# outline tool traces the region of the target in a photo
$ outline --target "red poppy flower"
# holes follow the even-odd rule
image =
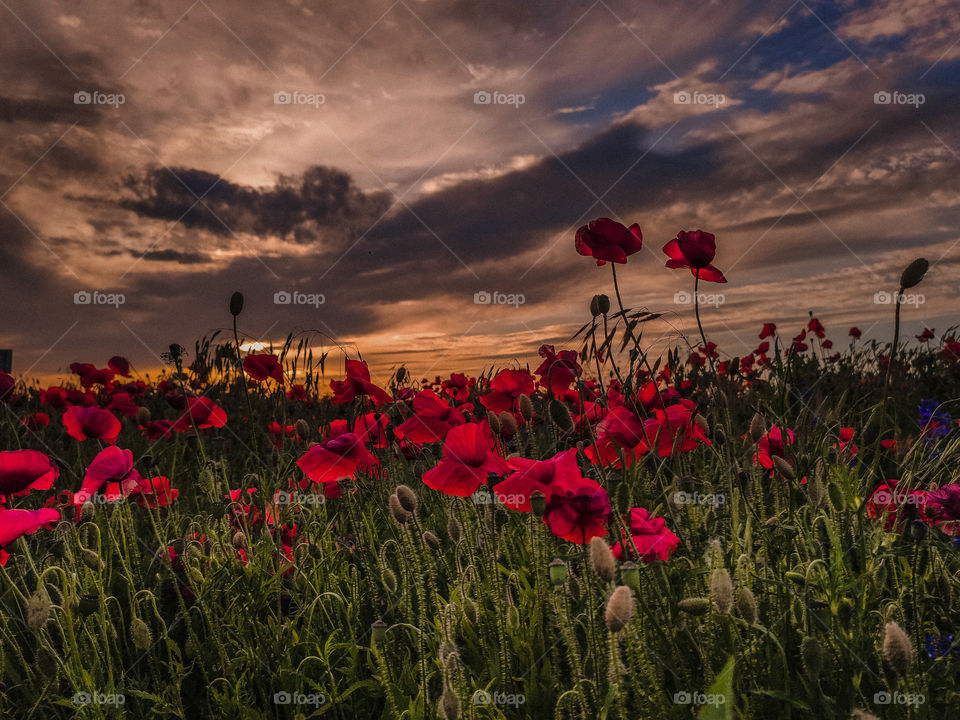
[[[658,455],[662,457],[670,456],[675,452],[686,453],[696,449],[701,444],[712,445],[699,424],[695,421],[693,411],[695,404],[688,400],[682,400],[678,403],[670,406],[663,410],[655,410],[655,417],[644,422],[644,428],[649,444],[656,444]]]
[[[245,371],[254,381],[261,382],[271,378],[281,384],[284,384],[283,369],[276,355],[272,354],[252,354],[246,356],[243,360],[242,364]]]
[[[951,341],[944,346],[941,352],[941,356],[945,359],[952,362],[960,361],[960,341]]]
[[[822,339],[825,333],[825,329],[817,318],[813,317],[809,321],[807,329],[815,334],[818,338]]]
[[[833,447],[843,454],[850,458],[856,455],[858,451],[858,447],[852,443],[855,432],[853,427],[845,427],[840,429],[839,442],[834,444]]]
[[[195,424],[198,429],[221,428],[227,423],[226,412],[207,397],[190,397],[187,401],[187,410],[174,424],[174,429],[179,432],[185,432],[191,430]]]
[[[14,390],[17,382],[8,374],[4,371],[0,371],[0,402],[9,402],[14,396]]]
[[[858,327],[851,327],[849,331],[849,335],[855,339],[859,339],[862,334]]]
[[[769,342],[765,342],[767,341],[761,343],[754,352],[755,354],[759,355],[763,355],[767,353],[769,349]]]
[[[285,433],[287,437],[294,437],[296,433],[296,429],[295,425],[291,425],[281,426],[278,422],[274,421],[266,428],[272,437],[271,439],[277,448],[281,448],[283,436]]]
[[[714,234],[698,230],[693,232],[680,231],[675,239],[671,240],[664,246],[663,251],[670,258],[666,263],[666,267],[675,269],[680,268],[689,268],[694,276],[704,280],[720,283],[728,282],[721,271],[711,264],[715,256],[716,246]]]
[[[104,495],[107,500],[112,502],[128,495],[141,484],[141,476],[133,467],[132,451],[110,446],[101,451],[94,459],[87,468],[81,488],[73,497],[73,505],[80,505],[89,500],[106,484]]]
[[[503,475],[510,469],[504,459],[493,452],[494,444],[488,423],[482,423],[469,423],[452,428],[446,435],[443,448],[443,458],[437,466],[427,471],[422,478],[425,485],[450,495],[466,497],[476,492],[479,486],[486,481],[488,473]]]
[[[290,386],[287,395],[288,400],[295,401],[303,401],[307,399],[307,392],[305,386],[302,384],[295,384]]]
[[[346,377],[344,381],[330,380],[330,386],[334,393],[333,403],[338,404],[352,402],[356,396],[370,396],[377,406],[391,400],[390,396],[382,389],[370,382],[370,374],[366,362],[353,360],[345,360]]]
[[[436,395],[433,391],[428,389],[420,392],[413,400],[414,414],[394,429],[396,437],[419,445],[442,441],[449,430],[466,422],[464,415],[460,410],[449,406],[447,402]]]
[[[540,384],[545,387],[549,387],[555,396],[561,396],[582,373],[582,369],[578,362],[578,353],[574,350],[562,350],[556,354],[553,345],[544,344],[539,349],[539,354],[545,359],[534,372],[540,377]]]
[[[763,327],[759,336],[759,339],[763,340],[765,338],[774,336],[776,333],[776,327],[774,323],[765,323]]]
[[[28,449],[22,450],[0,452],[0,502],[5,502],[8,495],[19,496],[28,494],[30,490],[47,490],[51,488],[54,481],[59,475],[59,470],[49,457],[40,452]]]
[[[774,465],[772,457],[776,455],[786,460],[785,453],[785,447],[794,443],[794,433],[788,429],[782,429],[777,426],[772,426],[770,430],[765,434],[757,444],[758,451],[755,457],[755,461],[758,461],[761,466],[767,469],[772,469]]]
[[[352,433],[343,433],[321,443],[313,445],[296,463],[312,482],[325,483],[336,482],[343,479],[353,479],[357,470],[369,471],[380,462],[366,449],[362,440]]]
[[[924,513],[928,492],[917,490],[910,491],[897,489],[898,480],[893,479],[880,484],[871,495],[867,503],[868,516],[873,519],[881,519],[885,530],[889,531],[902,529],[904,522],[909,519],[918,519],[926,522],[927,518]]]
[[[165,507],[178,497],[179,490],[170,487],[170,480],[162,475],[142,482],[131,491],[130,495],[139,504],[150,508]]]
[[[922,343],[925,343],[931,339],[935,338],[935,332],[929,328],[925,328],[921,335],[916,336],[917,340]]]
[[[627,257],[639,251],[642,247],[642,233],[639,225],[635,223],[628,228],[621,223],[605,217],[601,217],[579,228],[576,234],[575,245],[577,252],[584,256],[596,258],[598,267],[608,262],[627,263]]]
[[[120,392],[113,395],[107,409],[132,417],[136,416],[138,409],[137,405],[133,403],[129,394],[125,392]]]
[[[493,487],[493,492],[497,499],[508,508],[523,512],[531,512],[530,499],[535,492],[541,492],[548,501],[553,490],[578,483],[581,479],[581,474],[576,461],[576,449],[572,448],[558,453],[551,458],[543,461],[521,458],[511,458],[506,462],[513,472],[505,479]]]
[[[108,361],[108,368],[116,374],[125,377],[130,377],[130,366],[128,360],[121,356],[113,356]]]
[[[632,508],[628,517],[623,518],[629,529],[630,535],[642,562],[648,563],[658,560],[666,561],[676,549],[679,543],[679,538],[667,528],[665,519],[661,517],[651,517],[648,511],[643,508]],[[611,547],[614,557],[619,560],[626,558],[636,559],[636,555],[630,542],[626,538]]]
[[[464,373],[452,373],[449,380],[444,380],[441,384],[442,389],[456,402],[464,403],[469,400],[471,383]]]
[[[518,408],[518,399],[520,395],[525,394],[529,396],[534,390],[534,380],[527,370],[514,370],[505,368],[498,372],[490,384],[490,392],[480,397],[480,403],[489,410],[497,414],[506,411],[516,412]]]
[[[24,418],[22,422],[23,426],[30,432],[36,432],[48,426],[50,422],[49,416],[43,412],[36,412]]]
[[[36,510],[8,509],[0,507],[0,547],[6,547],[24,535],[34,533],[43,526],[47,526],[60,519],[60,514],[56,509],[44,508]],[[5,565],[8,555],[5,551],[0,550],[0,565]]]
[[[610,410],[597,425],[596,442],[586,446],[583,451],[592,464],[600,464],[619,467],[623,464],[630,466],[642,455],[649,451],[644,425],[631,410],[621,405]],[[624,457],[621,464],[621,453]]]
[[[106,385],[112,380],[114,373],[110,368],[98,369],[93,365],[89,363],[72,363],[70,367],[71,372],[79,376],[82,387],[88,389],[97,384]]]
[[[606,524],[611,510],[607,492],[594,481],[585,478],[575,483],[563,483],[551,493],[543,520],[553,534],[561,538],[577,544],[583,544],[590,541],[593,537],[601,537],[607,534]]]
[[[41,404],[56,408],[64,408],[67,404],[67,390],[58,386],[51,386],[46,390],[41,392],[40,397]]]
[[[119,420],[110,411],[96,407],[90,407],[72,406],[66,410],[62,419],[69,435],[78,441],[82,441],[88,438],[98,439],[110,444],[115,444],[122,426]]]
[[[168,438],[172,437],[173,431],[173,423],[166,420],[155,420],[148,423],[145,427],[141,427],[149,440],[157,440],[161,438]]]

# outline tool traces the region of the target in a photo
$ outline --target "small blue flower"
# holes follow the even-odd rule
[[[940,403],[934,399],[922,399],[917,409],[920,426],[928,431],[927,441],[928,441],[948,435],[952,421],[948,414],[944,411],[940,410]]]
[[[942,635],[938,637],[932,636],[927,638],[925,643],[926,653],[931,659],[935,659],[949,656],[960,657],[960,644],[954,644],[954,635]]]

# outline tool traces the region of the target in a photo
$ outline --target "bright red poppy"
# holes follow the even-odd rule
[[[695,277],[712,282],[723,283],[727,282],[722,272],[711,264],[715,256],[716,249],[715,236],[707,232],[698,230],[692,232],[680,231],[675,239],[668,242],[663,248],[663,252],[670,258],[666,263],[666,267],[675,269],[680,268],[689,268]]]
[[[608,262],[627,263],[627,257],[639,251],[642,247],[642,233],[639,225],[635,223],[628,228],[622,224],[609,218],[601,217],[579,228],[576,234],[575,245],[577,252],[584,256],[596,258],[598,267]]]
[[[514,370],[505,368],[498,372],[490,384],[491,392],[485,394],[480,397],[480,402],[489,410],[497,414],[505,411],[516,412],[518,408],[518,399],[520,395],[525,394],[529,396],[534,390],[534,381],[528,370]]]
[[[905,522],[910,519],[918,519],[924,522],[928,521],[923,511],[927,501],[928,492],[919,490],[897,490],[898,479],[891,479],[879,485],[870,496],[867,503],[868,516],[873,519],[880,519],[883,523],[884,529],[889,531],[902,529]]]
[[[8,546],[24,535],[33,533],[42,527],[47,526],[60,519],[60,514],[56,509],[44,508],[36,510],[8,509],[0,507],[0,548]],[[0,565],[5,565],[8,555],[4,550],[0,550]]]
[[[457,408],[451,406],[443,399],[439,397],[431,390],[427,389],[417,394],[413,400],[414,414],[394,429],[397,439],[404,440],[417,444],[427,444],[443,440],[449,430],[466,422],[463,412]]]
[[[150,479],[141,481],[139,485],[132,489],[129,495],[139,504],[150,508],[165,507],[178,497],[180,490],[170,487],[170,480],[162,475]]]
[[[642,455],[649,451],[644,423],[638,419],[632,411],[623,406],[617,406],[608,411],[597,425],[596,442],[586,446],[583,451],[591,463],[620,467],[622,463],[629,467]]]
[[[50,416],[43,412],[37,412],[25,417],[22,422],[23,426],[30,432],[36,432],[50,425]]]
[[[658,560],[666,561],[676,549],[679,543],[679,538],[667,528],[665,519],[661,517],[652,517],[645,508],[633,508],[624,520],[628,527],[633,545],[625,538],[611,547],[614,557],[619,560],[626,558],[636,559],[636,553],[632,550],[634,545],[642,562],[648,563]]]
[[[115,444],[122,426],[119,420],[110,411],[97,407],[90,407],[72,406],[66,410],[63,416],[63,423],[69,435],[79,441],[91,438],[98,439],[110,444]]]
[[[771,469],[774,467],[773,456],[778,456],[785,459],[785,447],[793,444],[794,440],[794,433],[788,429],[782,429],[777,426],[772,426],[770,430],[765,434],[757,444],[758,451],[755,458],[761,466],[767,469]]]
[[[535,492],[540,492],[548,501],[553,490],[575,484],[581,480],[581,473],[576,461],[576,447],[558,453],[551,458],[541,461],[523,458],[512,458],[507,461],[509,469],[513,471],[506,479],[494,485],[493,492],[497,499],[508,508],[523,512],[531,512],[530,499]]]
[[[113,373],[125,377],[130,377],[130,368],[129,361],[125,358],[121,356],[113,356],[108,361],[108,367]]]
[[[191,430],[195,425],[198,429],[221,428],[227,423],[226,412],[207,397],[188,397],[186,411],[174,424],[174,429],[179,432],[185,432]]]
[[[5,502],[8,496],[22,496],[27,494],[32,490],[48,490],[59,476],[59,468],[44,454],[34,450],[21,450],[0,452],[0,502]]]
[[[89,500],[105,485],[104,497],[111,502],[118,500],[134,491],[142,482],[140,474],[134,469],[132,451],[110,446],[101,451],[88,466],[80,489],[73,497],[73,505],[80,505]]]
[[[345,479],[353,479],[358,469],[368,473],[379,462],[366,448],[362,439],[351,433],[342,433],[321,443],[313,445],[296,463],[312,482],[325,483],[333,483]]]
[[[391,400],[390,396],[382,389],[370,382],[370,372],[365,361],[345,360],[346,379],[342,381],[330,380],[330,386],[334,393],[333,403],[342,404],[350,402],[359,396],[370,396],[377,407]]]
[[[676,452],[685,453],[693,451],[702,444],[710,446],[711,442],[695,419],[694,412],[695,404],[687,399],[661,410],[655,410],[655,417],[644,422],[644,429],[650,445],[656,445],[658,456],[667,457]]]
[[[574,350],[561,350],[559,353],[555,352],[554,346],[545,344],[540,347],[538,353],[545,359],[534,372],[540,377],[540,385],[549,388],[555,396],[561,396],[582,373],[582,369],[578,362],[578,352]]]
[[[242,362],[243,367],[246,373],[254,380],[258,382],[264,381],[270,378],[283,385],[284,381],[283,369],[277,356],[273,354],[252,354],[246,356]]]
[[[443,458],[437,466],[427,471],[422,478],[425,485],[450,495],[465,497],[470,496],[486,481],[488,473],[500,475],[506,474],[509,468],[505,460],[493,451],[495,446],[488,423],[469,423],[452,428],[446,435],[443,448]]]
[[[607,534],[607,520],[611,511],[608,495],[605,490],[594,481],[584,478],[577,482],[561,484],[551,493],[543,520],[553,534],[561,538],[577,544],[587,543],[594,537],[601,537]]]

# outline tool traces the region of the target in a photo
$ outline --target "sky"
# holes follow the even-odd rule
[[[923,255],[932,268],[902,308],[905,336],[933,327],[939,335],[957,321],[960,238],[960,3],[931,0],[723,2],[599,0],[381,0],[260,2],[253,0],[0,1],[0,346],[13,349],[14,375],[53,377],[74,361],[104,365],[110,355],[125,355],[141,371],[157,369],[164,349],[230,328],[229,297],[237,289],[247,298],[239,329],[249,342],[276,343],[292,333],[332,352],[331,367],[360,352],[380,378],[403,362],[415,377],[535,362],[540,344],[570,347],[595,292],[612,293],[611,271],[574,252],[576,227],[602,215],[642,227],[645,247],[618,270],[625,306],[664,313],[643,335],[652,353],[696,336],[689,271],[665,269],[662,246],[681,230],[703,229],[717,236],[716,261],[730,282],[705,288],[704,327],[726,356],[740,356],[755,348],[763,321],[792,337],[814,312],[841,347],[854,324],[869,338],[890,341],[893,309],[888,300],[905,265]]]

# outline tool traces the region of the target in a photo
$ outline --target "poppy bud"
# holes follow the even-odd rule
[[[593,317],[608,314],[610,307],[610,299],[604,294],[593,295],[590,305],[590,310]]]
[[[519,627],[520,623],[520,619],[519,612],[515,605],[511,604],[508,608],[507,613],[507,623],[510,628],[515,629]]]
[[[791,480],[795,479],[796,475],[794,468],[789,462],[780,456],[774,455],[772,458],[776,470],[787,479]]]
[[[709,432],[709,425],[707,420],[703,415],[697,414],[694,418],[695,423],[702,429],[704,433]],[[718,429],[718,434],[722,435]]]
[[[906,289],[914,287],[921,282],[929,267],[928,261],[923,258],[918,258],[911,263],[903,272],[901,276],[900,283],[901,289]]]
[[[751,590],[745,586],[737,587],[735,598],[735,605],[737,613],[744,621],[751,625],[756,624],[758,617],[758,609],[755,597]]]
[[[911,640],[904,630],[895,621],[889,621],[884,627],[882,651],[883,657],[894,671],[901,677],[905,677],[909,672],[913,657],[913,648]]]
[[[95,551],[88,549],[84,549],[81,554],[81,559],[86,566],[92,570],[98,571],[103,568],[104,564],[99,555]]]
[[[244,303],[244,297],[242,293],[237,291],[232,294],[229,307],[231,314],[235,317],[241,313]]]
[[[531,494],[530,501],[531,510],[536,517],[542,517],[546,509],[546,498],[544,494],[538,491],[535,491]]]
[[[397,579],[395,574],[390,568],[384,568],[382,575],[382,581],[385,588],[392,594],[396,592],[397,588]]]
[[[518,424],[516,419],[513,414],[507,411],[502,411],[498,417],[501,433],[507,435],[511,436],[517,432],[518,428]]]
[[[620,565],[620,574],[621,582],[626,586],[639,591],[640,579],[639,567],[635,562],[629,561]]]
[[[50,613],[52,606],[50,598],[45,589],[42,586],[29,596],[26,605],[26,609],[27,625],[35,632],[46,625],[50,617]]]
[[[532,419],[534,412],[533,404],[529,396],[525,394],[521,394],[518,399],[518,404],[521,417],[528,422]]]
[[[555,586],[560,586],[566,581],[568,570],[565,562],[559,558],[556,558],[548,564],[549,572],[550,582]]]
[[[231,537],[231,543],[235,548],[240,549],[247,547],[247,539],[245,535],[242,531],[238,531]]]
[[[590,563],[593,570],[601,579],[608,582],[612,581],[615,575],[616,567],[616,562],[608,544],[602,537],[593,537],[590,542]]]
[[[436,535],[429,531],[425,531],[422,536],[422,538],[429,547],[434,550],[438,550],[440,546],[440,542]]]
[[[461,707],[459,698],[455,690],[446,685],[445,686],[439,702],[440,707],[444,720],[459,720],[461,713]]]
[[[549,409],[550,416],[553,421],[560,429],[568,432],[574,430],[574,424],[570,412],[565,403],[556,399],[550,402]]]
[[[487,416],[487,420],[493,434],[496,435],[501,432],[500,422],[498,416],[494,413],[492,411],[488,411]]]
[[[137,409],[136,417],[137,421],[140,426],[145,426],[149,424],[151,420],[151,414],[149,409],[142,406]]]
[[[460,523],[454,515],[450,514],[447,525],[447,532],[452,542],[456,544],[460,542],[462,535],[462,527]]]
[[[92,501],[88,500],[81,505],[81,519],[87,520],[92,519],[96,511],[96,507]]]
[[[750,436],[754,443],[756,443],[760,441],[766,433],[764,418],[760,413],[755,413],[751,421],[749,431]]]
[[[478,608],[474,601],[470,597],[465,597],[463,601],[463,609],[465,617],[472,623],[476,624],[478,620]]]
[[[403,384],[409,376],[409,374],[405,366],[400,366],[397,370],[394,377],[396,385],[400,385]]]
[[[418,498],[415,492],[408,486],[403,484],[397,486],[395,492],[402,508],[410,513],[415,512],[418,502]]]
[[[699,597],[697,598],[687,598],[683,599],[678,602],[678,609],[687,614],[698,616],[705,615],[710,611],[711,603],[708,598]]]
[[[807,636],[802,640],[801,647],[801,655],[804,669],[810,679],[814,679],[819,678],[823,663],[823,650],[815,637]]]
[[[411,518],[411,514],[408,510],[404,508],[397,494],[395,493],[389,497],[388,507],[390,513],[396,522],[401,525],[405,525]]]
[[[723,568],[719,568],[714,570],[711,577],[710,590],[711,597],[718,611],[722,614],[729,614],[733,607],[733,587],[731,578],[727,570]]]
[[[305,440],[309,437],[310,433],[310,429],[308,424],[305,419],[301,418],[296,421],[295,425],[296,431],[298,435],[301,440]]]
[[[98,609],[100,604],[100,600],[98,595],[86,594],[88,595],[80,595],[77,606],[80,612],[85,615],[90,615]]]
[[[381,619],[379,619],[373,623],[371,627],[371,632],[374,643],[378,644],[383,642],[385,638],[388,625]]]
[[[605,616],[605,621],[609,631],[615,633],[621,630],[629,623],[633,616],[635,603],[632,591],[627,586],[618,586],[613,592],[608,601]]]
[[[148,625],[141,618],[135,617],[131,620],[130,629],[130,633],[134,646],[137,650],[142,652],[148,650],[152,644],[152,634]]]

